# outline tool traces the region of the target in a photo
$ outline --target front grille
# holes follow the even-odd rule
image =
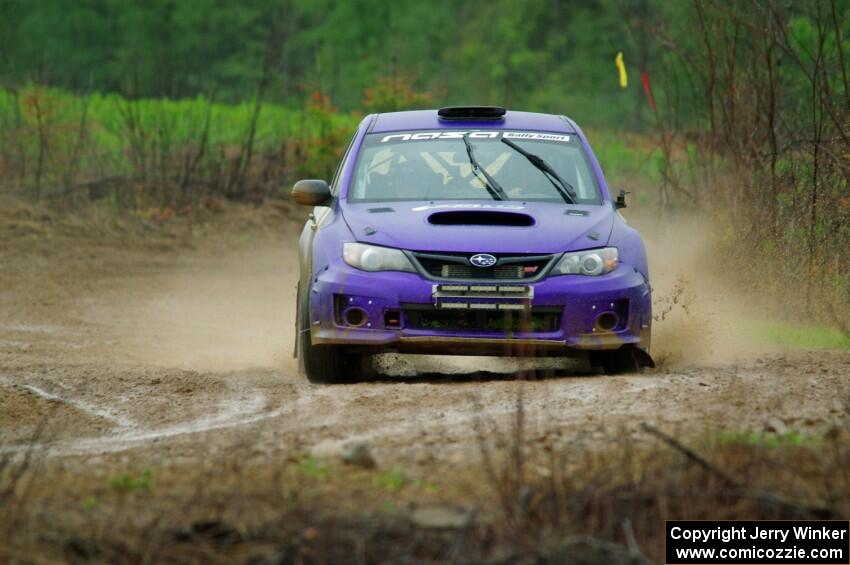
[[[404,308],[406,327],[414,329],[439,330],[461,330],[506,333],[526,332],[533,333],[557,331],[560,326],[560,311],[553,309],[534,309],[529,312],[470,310],[437,310],[433,308]]]
[[[469,261],[470,254],[412,253],[413,257],[427,274],[435,278],[446,279],[490,280],[516,281],[537,279],[545,273],[553,259],[554,255],[496,256],[497,262],[494,266],[484,268],[473,266]]]
[[[438,274],[435,267],[433,270],[429,269],[430,273],[443,278],[469,279],[474,278],[487,278],[507,280],[519,280],[533,276],[537,272],[525,273],[523,265],[506,265],[498,266],[488,269],[482,269],[475,267],[449,263],[445,263],[438,266],[439,272]]]

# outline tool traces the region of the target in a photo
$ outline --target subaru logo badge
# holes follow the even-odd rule
[[[492,255],[484,253],[480,253],[472,256],[469,260],[471,264],[477,267],[484,268],[491,267],[497,263],[497,258]]]

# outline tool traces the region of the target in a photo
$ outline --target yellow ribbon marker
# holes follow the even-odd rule
[[[621,88],[626,88],[628,84],[628,77],[624,62],[623,56],[622,52],[618,52],[615,59],[615,63],[619,72],[619,82]]]

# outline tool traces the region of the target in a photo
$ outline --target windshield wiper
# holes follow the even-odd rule
[[[550,181],[564,201],[570,204],[577,204],[577,196],[574,189],[571,184],[564,179],[542,158],[535,154],[528,152],[513,142],[503,137],[501,141],[521,154],[543,173],[546,178]]]
[[[463,141],[465,145],[470,163],[472,168],[472,172],[483,184],[494,200],[507,200],[509,199],[502,188],[494,178],[482,167],[475,157],[472,144],[468,139],[468,134],[463,135]]]

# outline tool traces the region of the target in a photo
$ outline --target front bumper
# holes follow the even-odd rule
[[[389,351],[452,354],[535,355],[570,355],[582,350],[614,350],[626,345],[649,351],[652,318],[650,288],[643,275],[625,263],[607,275],[592,277],[576,275],[551,276],[530,284],[499,282],[497,286],[521,286],[529,288],[532,297],[525,299],[446,298],[436,286],[456,283],[438,283],[413,273],[391,272],[370,273],[355,269],[336,259],[313,279],[310,291],[312,344],[338,344],[384,352]],[[466,321],[461,328],[430,321],[446,311],[441,302],[482,303],[489,308],[494,304],[522,304],[527,307],[506,306],[508,318],[528,320],[522,312],[539,313],[546,322],[534,326],[521,322],[500,329],[491,323],[469,324],[470,318],[492,322],[492,313],[476,319],[471,312],[458,315]],[[599,315],[606,312],[615,312],[617,322],[612,329],[600,327]],[[491,285],[495,283],[473,283],[458,280],[457,285]],[[350,309],[358,310],[357,316],[347,317],[345,312]]]

